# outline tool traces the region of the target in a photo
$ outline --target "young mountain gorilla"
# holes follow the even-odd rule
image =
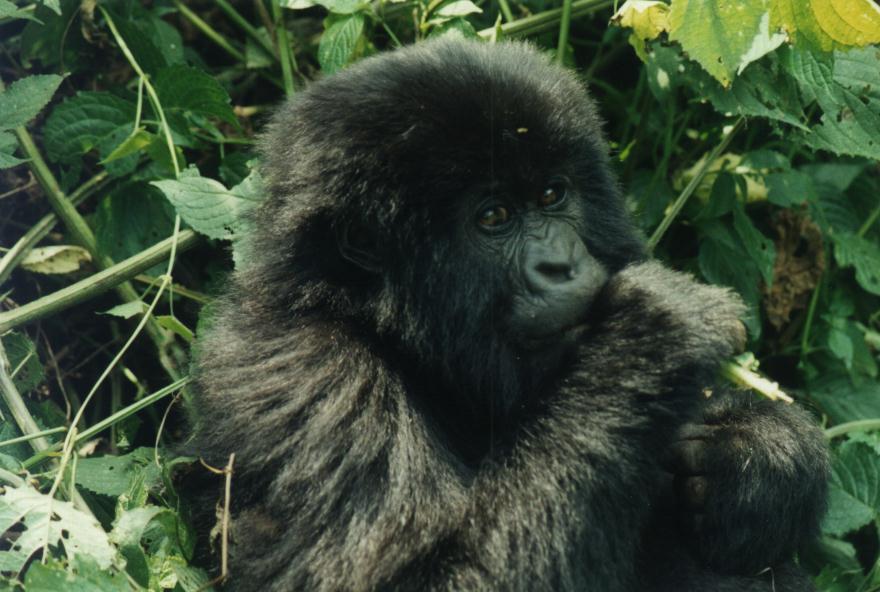
[[[232,590],[358,590],[805,591],[811,586],[790,561],[794,550],[814,533],[824,507],[827,460],[821,434],[797,408],[718,388],[706,399],[720,365],[742,346],[741,303],[730,293],[646,260],[614,182],[594,105],[574,77],[525,44],[439,40],[369,58],[299,94],[276,114],[262,144],[269,194],[254,218],[250,261],[237,272],[209,330],[199,338],[197,417],[193,449],[218,466],[234,451]]]

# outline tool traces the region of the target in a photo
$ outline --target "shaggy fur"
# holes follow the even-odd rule
[[[369,58],[310,87],[279,110],[261,142],[269,194],[255,216],[248,263],[236,272],[209,328],[197,341],[197,419],[190,448],[217,466],[236,453],[231,589],[244,591],[339,590],[513,590],[803,592],[810,584],[789,562],[797,547],[815,533],[824,506],[827,459],[821,434],[801,410],[741,393],[702,394],[721,363],[738,349],[740,303],[731,293],[646,261],[616,188],[594,106],[577,80],[526,44],[439,40]],[[573,180],[586,215],[581,239],[611,277],[591,308],[588,328],[562,359],[553,362],[513,346],[504,325],[514,270],[491,266],[455,228],[463,191],[488,181],[521,185],[561,169]],[[699,438],[687,440],[710,487],[696,517],[664,487],[669,447],[696,425]],[[339,255],[339,229],[351,224],[371,231],[371,244],[384,261],[380,273],[366,272]],[[696,464],[676,459],[671,464],[682,480]]]

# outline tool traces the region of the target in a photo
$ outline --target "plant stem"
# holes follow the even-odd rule
[[[275,30],[281,64],[285,92],[288,97],[292,96],[295,91],[293,79],[292,67],[295,62],[295,58],[292,54],[287,30],[285,25],[283,9],[276,0],[271,2],[275,25]]]
[[[880,430],[880,419],[875,418],[871,419],[860,420],[843,423],[824,430],[825,437],[829,440],[855,431],[861,431]]]
[[[278,57],[275,48],[264,38],[260,36],[259,31],[255,28],[226,0],[215,0],[219,8],[240,28],[253,40],[261,46],[269,55]]]
[[[863,237],[880,216],[880,205],[878,205],[871,213],[856,233],[858,237]]]
[[[709,168],[727,147],[732,139],[744,124],[745,118],[740,117],[729,132],[723,138],[710,153],[694,177],[683,190],[672,205],[660,224],[647,242],[647,249],[652,252],[688,200],[708,172]]]
[[[559,8],[546,11],[501,25],[501,33],[506,36],[526,36],[552,30],[560,22],[563,10]],[[576,0],[571,3],[571,17],[577,17],[586,15],[608,7],[612,4],[612,0]],[[477,32],[482,37],[489,40],[495,33],[495,26]]]
[[[10,365],[3,346],[0,341],[0,394],[19,428],[22,434],[31,436],[41,431],[28,410],[20,393],[11,378],[9,373]],[[46,449],[51,446],[44,436],[33,436],[27,441],[36,453]]]
[[[236,60],[242,62],[246,61],[244,54],[234,47],[225,38],[206,22],[203,20],[179,0],[174,0],[174,5],[187,20],[188,20],[207,37]]]
[[[515,19],[507,0],[498,0],[499,6],[505,21],[505,22],[509,23],[514,21]]]
[[[15,327],[38,320],[57,313],[70,307],[95,297],[167,259],[176,243],[177,251],[182,252],[194,246],[199,239],[192,230],[185,229],[180,231],[177,237],[172,236],[133,256],[85,279],[15,309],[0,313],[0,334]],[[135,292],[135,299],[139,298]]]
[[[88,428],[77,433],[73,443],[78,444],[92,438],[102,431],[112,426],[184,387],[192,380],[186,376],[149,395],[122,409]],[[46,458],[53,452],[61,449],[63,443],[59,442],[50,446],[46,449],[23,461],[22,466],[27,469]]]
[[[564,0],[563,3],[560,24],[558,39],[558,43],[556,59],[557,63],[562,64],[564,63],[565,54],[568,44],[570,30],[572,7],[572,0]]]

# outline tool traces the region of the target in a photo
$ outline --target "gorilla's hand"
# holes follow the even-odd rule
[[[646,364],[642,369],[655,376],[663,376],[680,385],[682,378],[700,388],[708,386],[713,382],[721,362],[742,350],[745,340],[745,330],[739,318],[745,309],[738,296],[729,289],[703,284],[688,274],[671,270],[653,261],[628,266],[610,279],[594,306],[594,336],[607,336],[608,340],[630,364],[637,357]],[[631,366],[626,374],[640,370]]]
[[[802,542],[815,533],[825,505],[828,459],[821,435],[806,413],[796,407],[760,399],[748,392],[721,392],[713,396],[701,412],[698,422],[684,425],[670,451],[671,468],[674,472],[678,505],[682,513],[682,525],[691,535],[695,553],[715,569],[746,574],[755,572],[793,553]]]

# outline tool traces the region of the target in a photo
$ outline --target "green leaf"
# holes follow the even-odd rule
[[[57,75],[33,75],[13,82],[4,92],[0,93],[0,130],[7,130],[16,128],[24,125],[36,116],[52,98],[63,78]]]
[[[230,97],[224,88],[212,77],[199,69],[183,65],[178,65],[160,70],[156,80],[156,89],[161,101],[163,109],[167,111],[177,110],[217,118],[237,126],[238,122],[230,103]]]
[[[734,217],[734,229],[741,240],[749,257],[754,263],[764,282],[768,287],[772,284],[776,254],[774,243],[763,235],[754,225],[741,206],[737,204],[733,211]]]
[[[149,488],[160,482],[160,471],[153,461],[153,449],[144,447],[136,449],[126,455],[80,458],[77,463],[76,478],[77,484],[94,492],[108,496],[117,497],[127,492],[132,481],[141,472],[145,473],[148,477],[144,487]]]
[[[8,0],[0,0],[0,18],[19,19],[27,19],[39,23],[40,21],[34,15],[33,11],[21,9]]]
[[[135,300],[117,305],[105,311],[98,313],[128,319],[138,315],[143,314],[148,310],[148,306],[142,300]]]
[[[122,592],[135,591],[121,574],[114,570],[109,570],[86,558],[78,558],[72,570],[66,570],[61,562],[55,562],[45,565],[36,560],[28,569],[24,584],[27,592],[58,592],[65,591],[88,592]]]
[[[765,179],[768,189],[768,201],[782,207],[789,207],[815,201],[817,196],[811,177],[806,173],[799,171],[787,171],[767,175]]]
[[[805,142],[815,149],[824,149],[840,154],[880,159],[880,49],[873,47],[823,55],[796,49],[784,52],[786,68],[797,81],[804,96],[809,100],[815,100],[822,110],[821,123],[803,136]]]
[[[176,317],[169,315],[158,315],[155,317],[158,324],[162,327],[178,335],[188,343],[192,342],[194,338],[194,333],[183,323]]]
[[[149,146],[156,137],[145,131],[144,127],[140,127],[132,133],[120,144],[109,153],[106,157],[102,159],[101,164],[107,164],[114,161],[134,154]]]
[[[23,333],[12,332],[2,336],[2,343],[7,355],[11,370],[13,382],[20,393],[26,394],[44,381],[44,370],[34,343]]]
[[[125,183],[99,203],[94,218],[95,233],[99,252],[108,256],[117,261],[121,261],[138,253],[169,237],[173,233],[175,213],[173,208],[156,188],[146,183]],[[165,264],[159,264],[148,270],[148,273],[163,273]]]
[[[770,15],[765,1],[755,0],[748,2],[719,2],[711,0],[673,0],[669,15],[670,39],[680,43],[685,52],[724,86],[729,86],[735,75],[741,73],[745,67],[780,46],[785,40],[785,35],[770,30]]]
[[[784,75],[775,56],[769,56],[750,67],[733,81],[731,85],[727,88],[701,70],[694,68],[688,70],[690,78],[698,91],[709,98],[714,108],[722,114],[756,116],[784,122],[805,131],[810,130],[804,123],[804,114],[797,86],[790,76]]]
[[[874,380],[865,380],[856,385],[848,373],[844,372],[839,363],[832,366],[828,363],[827,367],[822,367],[818,377],[808,382],[808,392],[811,398],[821,405],[822,410],[832,419],[833,423],[841,423],[863,419],[868,419],[880,417],[880,383]]]
[[[871,0],[848,0],[844,1],[816,0],[805,2],[801,0],[771,0],[771,26],[783,28],[796,45],[812,50],[825,51],[852,46],[861,46],[880,42],[880,12]]]
[[[44,128],[44,142],[49,158],[56,162],[69,163],[78,160],[80,156],[96,148],[115,134],[121,134],[121,138],[107,151],[108,155],[132,131],[135,114],[135,107],[133,103],[106,92],[80,92],[54,109],[48,119]]]
[[[4,532],[21,522],[25,527],[12,548],[0,553],[0,571],[18,573],[30,557],[47,543],[64,549],[65,554],[71,559],[80,556],[90,557],[103,569],[109,568],[115,554],[107,535],[95,518],[78,510],[69,502],[51,498],[28,486],[16,488],[7,486],[4,494],[0,496],[0,529]]]
[[[260,199],[251,192],[252,185],[247,179],[240,185],[229,191],[218,181],[200,176],[196,170],[190,168],[177,180],[166,180],[151,182],[154,186],[159,188],[175,208],[185,222],[197,231],[211,238],[228,240],[235,237],[241,224],[242,216],[256,205]]]
[[[821,526],[824,533],[834,535],[841,535],[854,531],[877,518],[880,507],[880,457],[868,446],[858,441],[842,445],[833,461],[829,492],[829,509]]]
[[[136,3],[116,5],[120,8],[131,12],[127,14],[114,14],[114,21],[139,65],[149,74],[155,75],[163,69],[174,65],[183,63],[183,44],[180,34],[176,29]]]
[[[86,249],[73,245],[57,245],[59,246],[37,247],[32,249],[21,262],[22,268],[34,272],[46,274],[66,274],[79,270],[86,263],[91,262],[91,255]]]
[[[880,246],[860,236],[850,233],[841,233],[833,235],[835,259],[841,267],[854,267],[857,281],[862,288],[873,294],[880,295]]]
[[[0,170],[12,167],[27,162],[27,160],[18,158],[13,155],[18,145],[15,136],[7,132],[0,132]]]
[[[742,296],[749,309],[743,321],[753,339],[760,338],[761,326],[759,309],[760,303],[760,286],[761,274],[739,238],[719,221],[712,220],[700,225],[702,238],[700,242],[698,262],[701,273],[710,283],[732,287]]]
[[[431,37],[438,37],[444,35],[455,35],[467,39],[475,39],[479,37],[478,33],[467,19],[463,18],[452,18],[432,28],[428,36]]]
[[[365,20],[363,14],[355,13],[336,20],[329,25],[320,40],[317,57],[323,72],[330,74],[341,69],[350,62],[363,35]]]

